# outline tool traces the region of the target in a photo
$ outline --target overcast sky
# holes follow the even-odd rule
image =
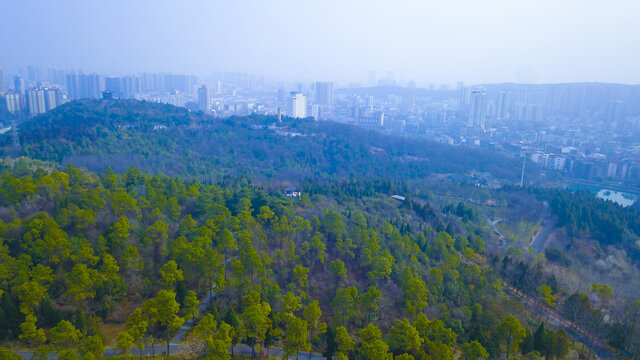
[[[368,0],[223,0],[177,1],[107,0],[0,0],[0,66],[11,72],[30,64],[108,73],[159,71],[205,75],[217,70],[250,72],[264,75],[271,79],[304,80],[366,81],[369,70],[375,70],[379,79],[389,71],[394,71],[396,79],[414,79],[420,83],[454,83],[460,79],[468,83],[515,81],[536,83],[586,81],[640,83],[640,3],[636,0],[444,0],[440,1]]]

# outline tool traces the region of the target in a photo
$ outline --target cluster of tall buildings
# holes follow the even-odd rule
[[[321,106],[325,106],[331,108],[333,107],[334,103],[334,90],[332,82],[315,82],[315,103]]]
[[[58,87],[43,86],[43,85],[27,88],[24,78],[20,76],[14,76],[14,86],[13,90],[9,91],[4,94],[7,110],[13,114],[20,113],[24,113],[33,116],[44,113],[53,109],[67,101],[66,97],[62,90]]]
[[[134,98],[142,93],[171,93],[194,94],[197,82],[196,76],[186,75],[158,73],[145,73],[138,75],[128,75],[120,77],[103,77],[97,74],[68,73],[67,76],[67,91],[71,99],[88,98],[101,98],[103,90],[108,90],[117,98]]]
[[[589,122],[591,121],[602,122],[606,127],[617,128],[623,127],[627,120],[640,114],[640,86],[616,84],[581,83],[538,85],[506,84],[492,84],[469,87],[459,82],[459,108],[462,113],[468,115],[468,126],[479,126],[488,119],[500,122],[507,120],[538,122],[553,122],[576,119]]]
[[[197,80],[195,76],[189,75],[158,73],[145,73],[134,75],[118,76],[104,76],[94,73],[86,74],[81,72],[46,69],[36,66],[28,66],[22,74],[13,77],[12,88],[5,87],[4,73],[0,67],[0,95],[5,97],[7,110],[13,113],[19,113],[32,116],[46,112],[70,100],[87,98],[98,99],[102,98],[105,90],[110,97],[126,99],[134,98],[169,103],[178,106],[185,106],[186,101],[185,96],[194,96]]]
[[[277,98],[279,103],[284,104],[285,110],[288,116],[296,118],[304,118],[310,116],[316,119],[320,118],[326,113],[331,111],[334,106],[334,86],[333,82],[316,82],[310,91],[304,91],[300,88],[296,91],[291,91],[288,96],[285,96],[285,92],[283,88],[278,89],[278,93]]]
[[[91,98],[96,99],[101,98],[103,89],[101,76],[97,74],[69,73],[66,77],[66,87],[69,98],[72,99]]]

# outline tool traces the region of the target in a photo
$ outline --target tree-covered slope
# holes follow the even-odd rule
[[[109,166],[120,172],[132,165],[147,171],[172,175],[199,176],[219,179],[226,175],[246,174],[255,179],[295,180],[307,177],[372,177],[419,178],[434,173],[467,173],[473,170],[492,173],[497,178],[516,181],[520,166],[517,161],[494,152],[444,145],[420,139],[391,136],[360,128],[337,123],[287,119],[281,124],[275,124],[275,117],[254,115],[246,117],[234,117],[222,120],[167,105],[134,101],[100,101],[82,100],[66,104],[48,113],[26,121],[19,126],[24,155],[39,159],[56,161],[63,164],[72,163],[99,172]],[[6,153],[10,152],[11,138],[7,135],[0,139]]]
[[[382,193],[356,199],[360,202],[379,202],[377,213],[348,208],[327,197],[319,195],[295,200],[244,185],[220,186],[145,174],[134,168],[119,176],[110,171],[100,176],[69,166],[63,171],[24,167],[21,161],[1,173],[0,203],[0,341],[18,341],[18,346],[29,346],[39,352],[56,352],[61,359],[101,358],[105,343],[115,342],[122,351],[144,346],[152,337],[166,342],[186,320],[195,317],[194,337],[205,344],[209,358],[228,359],[227,349],[236,342],[256,347],[277,345],[293,356],[299,350],[312,349],[345,359],[453,359],[455,348],[462,346],[465,353],[496,357],[503,353],[514,353],[527,334],[513,306],[504,295],[495,273],[472,262],[483,250],[482,239],[468,240],[432,230],[432,223]],[[217,295],[203,315],[196,310],[199,302],[213,289]],[[388,221],[396,211],[408,222],[399,229]],[[105,327],[121,329],[112,339],[103,331]],[[517,332],[517,340],[512,340],[510,332]]]

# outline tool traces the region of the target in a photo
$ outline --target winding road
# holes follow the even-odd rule
[[[499,236],[500,240],[500,243],[499,248],[501,248],[505,249],[508,247],[508,243],[506,237],[501,233],[497,227],[497,224],[503,220],[498,218],[493,220],[488,219],[489,222],[495,234]]]
[[[530,245],[533,249],[535,254],[539,253],[544,252],[546,245],[546,241],[549,236],[554,229],[556,223],[556,219],[551,215],[548,202],[544,201],[543,203],[545,211],[545,214],[543,222],[543,227],[535,235],[531,240]]]

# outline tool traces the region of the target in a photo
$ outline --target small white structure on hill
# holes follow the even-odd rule
[[[292,186],[286,186],[282,191],[285,196],[289,198],[300,198],[302,193]]]

